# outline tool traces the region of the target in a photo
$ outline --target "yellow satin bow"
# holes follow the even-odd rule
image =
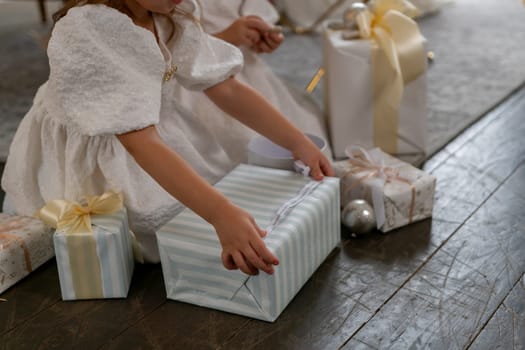
[[[378,44],[387,56],[393,68],[400,70],[405,84],[413,80],[426,70],[426,55],[424,49],[421,44],[425,40],[420,33],[416,22],[411,19],[419,14],[419,10],[408,0],[378,0],[373,3],[370,11],[359,12],[356,19],[361,37],[366,39],[371,38],[376,40]]]
[[[87,197],[87,205],[82,205],[76,202],[64,200],[54,200],[49,202],[41,209],[37,212],[36,216],[43,220],[47,224],[59,230],[64,229],[67,234],[92,233],[91,220],[91,215],[108,215],[116,212],[122,208],[123,204],[122,194],[111,191],[109,191],[99,196]]]
[[[407,0],[376,0],[370,10],[362,11],[357,14],[356,20],[361,38],[374,40],[379,48],[379,52],[374,55],[373,81],[374,97],[374,122],[375,128],[374,143],[388,153],[397,153],[397,133],[399,121],[398,113],[403,95],[404,85],[414,80],[426,71],[427,64],[424,44],[425,40],[419,30],[417,23],[410,18],[418,14],[417,8]]]

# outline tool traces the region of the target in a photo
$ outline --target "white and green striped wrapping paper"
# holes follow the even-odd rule
[[[250,213],[262,229],[270,228],[279,209],[294,199],[301,199],[282,220],[272,227],[264,241],[281,262],[272,276],[261,272],[258,276],[248,276],[240,271],[229,271],[223,267],[221,259],[221,246],[213,227],[187,208],[160,230],[157,235],[162,266],[168,298],[225,311],[267,321],[274,321],[326,257],[336,246],[340,239],[339,179],[327,178],[318,183],[292,172],[242,164],[219,182],[215,187],[234,203]],[[312,190],[304,196],[297,196],[306,189]]]
[[[127,214],[127,210],[123,209],[111,215],[91,215],[93,233],[96,243],[97,258],[99,262],[102,282],[102,295],[98,295],[95,291],[88,297],[81,298],[84,299],[123,298],[127,296],[134,268],[134,260],[132,246],[132,238],[129,231]],[[75,290],[72,275],[74,273],[87,273],[83,271],[72,271],[66,238],[67,234],[58,230],[54,235],[54,244],[62,296],[62,300],[78,300]],[[80,239],[88,233],[75,235]]]

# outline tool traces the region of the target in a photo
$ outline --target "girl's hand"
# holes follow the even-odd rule
[[[262,33],[261,37],[262,37],[258,44],[254,47],[251,48],[258,53],[271,53],[277,49],[281,45],[284,40],[284,35],[281,33],[277,33],[270,31]]]
[[[215,34],[215,36],[230,43],[231,44],[238,47],[242,46],[246,46],[250,48],[255,48],[263,39],[263,35],[271,29],[271,26],[259,17],[255,16],[246,16],[239,18],[223,31]]]
[[[303,161],[306,165],[310,167],[310,176],[314,179],[318,181],[322,180],[324,176],[334,176],[335,174],[333,169],[329,161],[326,157],[312,141],[305,136],[300,142],[297,143],[297,144],[291,151],[295,159]]]
[[[230,270],[239,269],[249,275],[257,275],[260,270],[272,275],[274,271],[273,265],[278,265],[279,261],[275,256],[266,246],[262,239],[267,233],[260,229],[255,222],[252,216],[242,209],[228,202],[217,209],[217,215],[209,222],[214,226],[223,249],[222,254],[222,260],[224,267]]]

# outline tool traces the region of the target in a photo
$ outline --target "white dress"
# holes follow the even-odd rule
[[[321,111],[309,99],[294,91],[289,90],[281,80],[259,56],[248,48],[241,48],[244,58],[244,65],[242,71],[235,76],[238,80],[245,83],[255,89],[261,94],[289,120],[297,127],[303,131],[320,136],[327,140],[326,133]],[[178,100],[187,108],[193,111],[197,117],[213,128],[218,139],[232,161],[238,163],[246,161],[247,155],[247,144],[256,133],[236,120],[228,117],[201,93],[189,91],[178,85],[176,93]],[[225,29],[241,16],[252,15],[257,15],[270,23],[274,23],[279,19],[279,15],[274,7],[266,0],[229,0],[225,1],[211,0],[200,0],[202,11],[201,21],[207,33],[216,33]]]
[[[197,22],[181,15],[174,15],[178,30],[175,40],[167,41],[170,31],[169,19],[156,15],[155,22],[160,40],[160,48],[152,32],[135,25],[128,16],[104,5],[86,5],[72,9],[55,25],[48,48],[50,75],[48,81],[41,86],[37,93],[32,107],[21,123],[11,146],[2,181],[10,206],[19,214],[32,215],[47,202],[54,199],[81,200],[87,195],[98,195],[109,189],[122,191],[129,214],[130,225],[143,249],[144,258],[152,263],[159,260],[154,232],[180,211],[182,206],[147,174],[126,151],[115,135],[155,125],[164,141],[186,160],[202,176],[211,183],[216,182],[234,166],[209,127],[178,104],[172,96],[179,84],[188,89],[202,90],[217,84],[242,69],[242,54],[238,49],[203,32]],[[174,64],[178,67],[175,77],[167,82],[163,81],[164,72]],[[195,3],[184,1],[184,8],[190,12],[196,9]]]

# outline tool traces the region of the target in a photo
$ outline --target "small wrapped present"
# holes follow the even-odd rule
[[[426,93],[427,89],[426,74],[427,64],[426,41],[419,31],[417,23],[399,10],[403,10],[411,15],[417,14],[406,0],[377,0],[368,12],[364,6],[355,15],[354,30],[348,29],[341,23],[326,23],[323,39],[323,64],[325,72],[325,100],[329,130],[334,158],[342,158],[349,139],[366,148],[379,147],[386,152],[394,155],[411,154],[424,154],[426,150]],[[354,32],[355,38],[347,37]]]
[[[168,298],[238,314],[266,321],[274,321],[321,263],[336,246],[340,239],[339,178],[326,178],[320,183],[289,171],[246,165],[240,165],[218,183],[215,187],[226,195],[232,202],[246,210],[253,216],[260,227],[267,230],[268,234],[264,239],[268,247],[278,258],[280,262],[272,276],[262,273],[256,276],[248,276],[240,271],[229,271],[223,267],[221,259],[222,249],[214,228],[190,210],[186,209],[160,230],[157,235],[162,266]]]
[[[39,211],[38,215],[46,222],[57,229],[53,237],[61,289],[63,300],[97,299],[106,298],[125,298],[128,292],[134,267],[134,261],[132,247],[132,237],[128,228],[127,212],[123,206],[121,194],[108,192],[100,196],[91,197],[87,199],[87,205],[83,206],[77,203],[63,200],[52,201]]]
[[[359,147],[349,147],[347,151],[349,160],[339,161],[334,164],[334,169],[341,182],[341,203],[343,207],[353,199],[365,199],[373,206],[377,221],[377,228],[383,232],[387,232],[397,228],[432,216],[436,178],[422,171],[383,152],[378,147],[367,152]]]
[[[29,274],[54,256],[52,228],[46,225],[40,220],[30,217],[10,215],[0,213],[0,294]]]

